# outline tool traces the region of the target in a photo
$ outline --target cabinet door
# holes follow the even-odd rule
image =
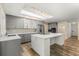
[[[31,41],[31,34],[28,34],[27,37],[28,37],[28,41]]]
[[[57,39],[54,38],[50,38],[50,45],[51,45],[55,44],[55,40]]]
[[[32,28],[33,23],[32,20],[28,20],[28,28]]]
[[[19,18],[15,18],[11,19],[12,18],[6,20],[7,24],[7,28],[24,28],[24,20]]]
[[[56,37],[56,41],[55,39],[56,44],[63,45],[65,40],[64,41],[64,36],[63,35],[61,36]]]
[[[30,28],[34,28],[34,20],[31,20],[30,26],[32,27]]]
[[[26,19],[24,19],[24,28],[28,28],[28,20]]]
[[[19,34],[19,35],[21,38],[21,43],[25,42],[24,34]]]
[[[29,20],[25,19],[24,22],[24,28],[32,28],[33,27],[33,23],[32,20]]]
[[[28,36],[29,38],[28,34],[21,34],[19,35],[21,38],[21,43],[26,42],[28,42],[29,41]]]
[[[24,38],[25,42],[28,42],[28,34],[24,34]]]
[[[33,28],[35,28],[36,30],[37,26],[37,22],[35,21],[33,21]]]
[[[31,41],[31,34],[24,34],[24,41],[27,42]]]
[[[20,19],[17,19],[16,22],[16,28],[24,28],[24,21]]]
[[[15,28],[16,21],[11,19],[7,19],[6,22],[7,22],[6,25],[7,28]]]
[[[4,56],[18,56],[19,54],[20,49],[21,51],[20,44],[20,39],[15,39],[17,40],[13,40],[0,42],[1,44],[1,55]]]

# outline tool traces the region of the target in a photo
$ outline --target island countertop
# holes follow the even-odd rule
[[[31,45],[34,51],[35,51],[41,56],[50,56],[50,45],[57,44],[62,46],[64,43],[64,37],[63,33],[50,33],[46,34],[33,34],[31,37]]]
[[[60,33],[49,33],[47,34],[33,34],[32,36],[38,37],[41,38],[50,38],[60,36],[64,34]]]

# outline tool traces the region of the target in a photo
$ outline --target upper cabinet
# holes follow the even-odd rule
[[[24,19],[24,28],[31,28],[34,29],[32,28],[36,29],[38,25],[37,21],[33,20]]]
[[[36,29],[37,28],[37,24],[38,24],[35,20],[31,20],[31,27]]]
[[[32,28],[32,21],[27,19],[24,19],[24,28]]]
[[[15,28],[15,21],[13,20],[11,20],[6,17],[7,18],[6,23],[6,28]]]
[[[21,19],[17,19],[15,23],[15,28],[24,28],[24,22],[22,18]]]
[[[28,20],[27,22],[25,18],[24,20],[24,28],[28,28]]]
[[[26,28],[37,29],[38,28],[38,24],[42,23],[39,21],[26,19],[26,18],[17,17],[15,16],[7,15],[6,17],[7,21],[6,19],[7,24],[7,28]]]
[[[22,18],[14,17],[16,16],[11,16],[7,15],[6,18],[6,20],[7,24],[6,22],[7,26],[5,27],[10,28],[24,28],[24,22]]]

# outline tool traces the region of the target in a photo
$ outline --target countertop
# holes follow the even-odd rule
[[[8,33],[8,35],[13,34],[13,35],[20,34],[29,34],[38,33],[36,32],[28,32],[26,33]]]
[[[5,41],[14,40],[22,38],[21,37],[17,35],[13,36],[4,36],[0,37],[0,41]]]
[[[47,38],[50,38],[60,36],[64,34],[61,33],[50,33],[46,34],[35,34],[31,35],[33,36],[41,38],[45,38],[43,39]]]

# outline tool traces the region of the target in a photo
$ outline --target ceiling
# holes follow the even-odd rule
[[[49,22],[55,22],[64,20],[69,21],[78,21],[79,15],[79,4],[75,3],[5,3],[3,4],[2,5],[4,10],[6,14],[17,16],[24,17],[28,18],[33,19],[44,21]],[[44,17],[49,15],[53,16],[50,18],[42,19],[42,20],[39,18],[32,17],[27,15],[23,15],[19,12],[21,12],[21,10],[25,10],[31,12],[32,12],[39,15],[44,16]]]

